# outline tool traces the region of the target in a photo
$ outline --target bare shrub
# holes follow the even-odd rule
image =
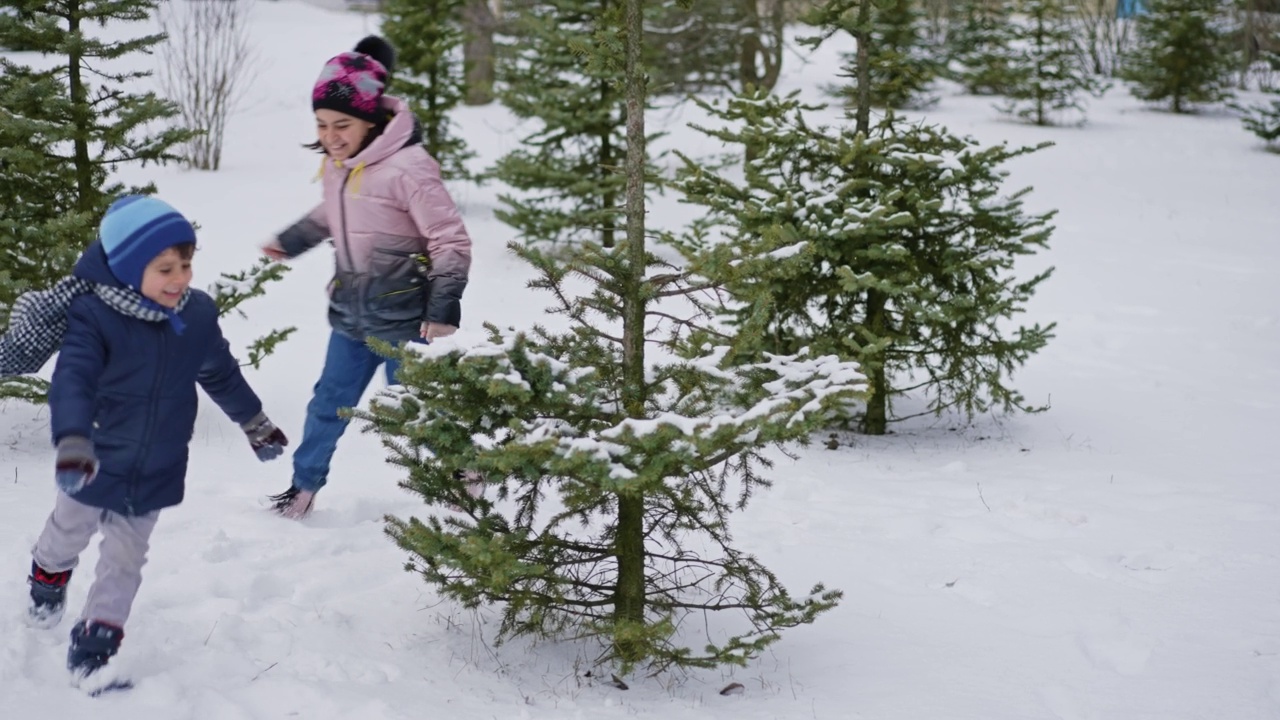
[[[161,31],[167,36],[160,49],[160,67],[158,73],[163,93],[179,106],[182,123],[200,133],[186,146],[185,159],[189,167],[204,170],[219,170],[221,161],[226,123],[252,78],[249,72],[254,63],[254,53],[248,31],[248,22],[254,0],[170,0],[159,5],[157,15]]]
[[[1081,0],[1075,7],[1075,30],[1079,51],[1088,68],[1095,74],[1109,77],[1114,76],[1125,54],[1132,45],[1134,38],[1131,19],[1117,17],[1117,0]]]

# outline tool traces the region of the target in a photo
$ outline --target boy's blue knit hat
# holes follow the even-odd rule
[[[119,281],[140,292],[143,273],[146,267],[157,255],[176,245],[196,242],[195,230],[189,221],[169,204],[150,196],[128,195],[117,200],[108,208],[99,228],[99,239],[104,249],[111,272]]]

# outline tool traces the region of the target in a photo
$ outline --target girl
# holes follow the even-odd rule
[[[348,423],[337,411],[357,405],[380,365],[393,383],[397,364],[380,357],[364,344],[369,336],[393,343],[436,339],[452,334],[460,323],[460,301],[467,282],[471,259],[471,242],[455,204],[443,184],[437,162],[424,150],[418,123],[404,102],[384,94],[395,51],[380,37],[369,36],[354,49],[328,60],[313,88],[312,103],[316,119],[317,141],[312,147],[325,155],[322,165],[323,200],[315,209],[264,246],[263,253],[277,260],[293,259],[331,237],[336,250],[336,270],[330,285],[329,317],[331,333],[324,365],[307,412],[302,441],[293,456],[293,480],[287,491],[271,497],[274,509],[286,518],[301,519],[312,510],[315,494],[326,484],[331,458]]]

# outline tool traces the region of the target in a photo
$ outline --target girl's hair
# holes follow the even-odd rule
[[[176,250],[182,260],[187,261],[192,260],[196,250],[196,243],[192,242],[187,243],[181,243],[170,247],[175,250]]]
[[[353,158],[369,146],[376,138],[382,134],[393,117],[394,113],[388,112],[377,122],[370,128],[356,152],[352,154]],[[305,148],[316,151],[322,154],[326,153],[321,142],[318,140],[303,145]]]

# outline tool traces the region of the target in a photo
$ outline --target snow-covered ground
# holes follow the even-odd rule
[[[593,648],[555,643],[492,645],[492,612],[461,611],[402,569],[404,555],[382,533],[382,517],[427,512],[400,489],[375,437],[353,432],[345,438],[314,518],[299,525],[262,510],[261,497],[288,486],[289,463],[257,464],[238,429],[206,401],[195,433],[186,504],[163,514],[123,651],[113,662],[140,682],[132,693],[93,700],[68,688],[63,667],[67,627],[38,632],[22,624],[29,550],[54,499],[46,410],[17,404],[0,406],[0,554],[8,583],[0,583],[0,717],[159,720],[502,718],[864,718],[880,720],[1191,719],[1249,720],[1280,717],[1280,485],[1275,452],[1280,398],[1280,296],[1272,279],[1280,265],[1280,162],[1225,113],[1180,118],[1144,108],[1119,88],[1094,105],[1085,128],[1042,129],[1009,123],[984,100],[946,93],[927,118],[988,142],[1058,144],[1012,163],[1009,190],[1032,184],[1031,210],[1059,209],[1051,250],[1025,266],[1058,268],[1031,304],[1030,321],[1059,322],[1057,337],[1016,379],[1031,402],[1053,404],[1041,415],[987,418],[965,428],[951,418],[918,421],[884,438],[844,437],[837,451],[818,444],[778,463],[775,486],[737,519],[737,538],[799,592],[818,580],[846,591],[844,603],[811,626],[796,629],[748,668],[630,679],[625,692],[583,675]],[[375,20],[286,0],[258,4],[254,28],[261,49],[249,102],[232,121],[224,172],[136,171],[203,226],[198,283],[251,264],[256,246],[316,202],[315,157],[300,147],[312,133],[308,88],[326,58],[353,45]],[[331,259],[319,250],[225,330],[236,344],[288,323],[301,330],[250,377],[275,420],[296,440],[327,336],[323,290]],[[530,272],[503,249],[513,233],[491,217],[498,188],[454,187],[475,241],[474,272],[464,305],[467,328],[537,322],[546,301],[522,287]],[[519,138],[501,107],[460,109],[462,131],[488,162]],[[792,54],[783,88],[814,89],[835,73],[829,49],[807,65]],[[707,149],[704,139],[682,126],[689,114],[661,112],[652,121],[669,125],[668,145]],[[97,553],[91,547],[70,590],[72,613],[83,603]],[[652,214],[669,219],[691,211],[667,198]],[[745,685],[742,695],[718,695],[730,681]]]

